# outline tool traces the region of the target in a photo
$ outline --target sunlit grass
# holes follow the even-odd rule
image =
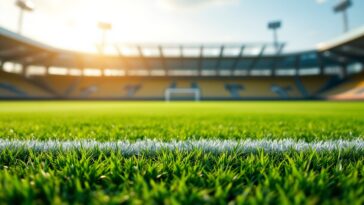
[[[163,140],[178,139],[204,139],[208,138],[225,139],[244,139],[248,138],[257,139],[263,138],[274,139],[288,138],[305,140],[309,141],[327,139],[355,139],[364,137],[364,103],[284,102],[216,102],[200,103],[130,102],[126,103],[114,102],[2,102],[0,106],[0,137],[10,139],[94,139],[100,141],[149,139],[159,139]]]
[[[364,153],[359,150],[349,150],[326,152],[307,151],[303,152],[291,151],[276,153],[267,153],[262,150],[254,153],[231,152],[213,153],[196,150],[185,152],[180,150],[164,151],[151,155],[145,154],[131,155],[94,149],[90,150],[81,149],[68,152],[57,152],[37,151],[30,149],[2,149],[0,153],[0,203],[8,204],[31,203],[58,204],[65,203],[118,204],[123,203],[148,204],[223,204],[227,203],[238,204],[308,204],[364,204]],[[154,139],[167,142],[174,140],[227,139],[237,140],[252,139],[290,139],[311,142],[340,139],[347,140],[364,139],[364,103],[304,102],[209,102],[205,103],[183,102],[177,103],[149,102],[0,102],[0,138],[10,140],[77,140],[92,139],[101,142],[123,140],[132,141],[146,139]]]

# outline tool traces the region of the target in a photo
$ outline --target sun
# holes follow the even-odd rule
[[[70,13],[53,14],[56,15],[61,15],[61,18],[65,17],[64,21],[67,21],[66,28],[60,28],[57,31],[58,35],[49,35],[47,40],[55,46],[72,50],[76,50],[90,52],[97,52],[97,45],[101,43],[102,32],[97,25],[101,22],[105,22],[112,25],[112,29],[107,34],[106,43],[108,47],[114,47],[114,44],[125,43],[145,42],[145,31],[150,25],[149,21],[146,21],[145,17],[149,11],[144,11],[138,7],[131,5],[124,5],[121,3],[116,6],[112,4],[106,4],[101,1],[93,1],[89,3],[76,4]],[[113,54],[117,53],[115,50]]]

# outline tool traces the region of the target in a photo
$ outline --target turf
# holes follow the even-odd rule
[[[16,139],[95,139],[101,141],[146,139],[160,139],[164,140],[179,139],[242,139],[247,138],[258,139],[262,138],[275,139],[285,138],[307,140],[307,141],[329,139],[355,139],[364,135],[364,103],[302,102],[247,102],[243,103],[233,102],[223,103],[219,102],[193,103],[137,102],[123,103],[113,102],[6,102],[0,104],[0,120],[1,138]]]
[[[119,152],[107,152],[100,150],[87,150],[83,149],[66,152],[50,152],[28,149],[19,150],[1,149],[0,157],[0,203],[39,203],[118,204],[122,203],[141,204],[226,204],[259,204],[263,203],[280,204],[364,204],[364,152],[360,150],[346,150],[327,152],[318,152],[314,150],[299,152],[294,150],[280,153],[267,153],[263,150],[253,153],[228,152],[216,154],[197,149],[188,152],[181,150],[168,150],[154,154],[125,155]],[[356,102],[208,102],[201,103],[189,102],[170,103],[159,102],[0,102],[0,138],[8,140],[86,140],[90,139],[102,142],[131,141],[154,139],[161,141],[212,139],[210,140],[283,139],[302,140],[308,142],[331,140],[353,140],[364,139],[364,103]]]

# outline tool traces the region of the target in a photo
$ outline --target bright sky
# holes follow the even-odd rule
[[[189,43],[268,42],[272,41],[272,34],[267,28],[267,22],[271,20],[283,20],[283,26],[279,33],[279,39],[287,43],[286,49],[291,50],[313,49],[317,43],[332,39],[342,34],[342,15],[333,13],[332,8],[339,0],[33,0],[36,6],[35,11],[25,15],[23,31],[24,35],[54,46],[69,49],[95,51],[96,43],[100,41],[101,33],[97,27],[97,22],[104,21],[112,23],[113,27],[108,36],[108,43]],[[19,11],[15,4],[15,0],[0,0],[0,26],[16,32]],[[354,6],[349,10],[350,28],[356,28],[364,25],[364,0],[353,0]]]

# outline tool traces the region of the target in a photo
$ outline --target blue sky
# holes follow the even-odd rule
[[[34,12],[25,14],[24,34],[30,37],[58,47],[81,50],[95,50],[95,44],[100,40],[100,32],[97,28],[97,21],[107,21],[113,23],[113,28],[108,37],[108,44],[117,42],[124,43],[197,43],[254,42],[270,42],[273,34],[265,27],[268,21],[277,19],[283,21],[283,26],[279,33],[279,39],[287,43],[287,49],[291,51],[314,48],[318,43],[332,39],[342,34],[342,15],[332,13],[332,7],[340,0],[191,0],[34,0],[36,7]],[[17,20],[19,11],[14,5],[15,0],[0,0],[0,26],[16,31]],[[349,11],[350,27],[354,29],[364,25],[364,0],[353,0],[354,5]]]

